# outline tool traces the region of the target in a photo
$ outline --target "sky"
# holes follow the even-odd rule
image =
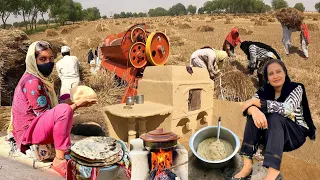
[[[94,7],[98,7],[102,16],[105,15],[109,16],[115,13],[119,13],[123,11],[126,12],[148,12],[149,9],[158,7],[162,7],[168,9],[179,2],[187,6],[191,4],[197,6],[197,8],[202,7],[204,3],[209,0],[73,0],[76,2],[80,2],[84,8]],[[307,11],[315,11],[314,5],[320,0],[286,0],[291,8],[297,3],[302,1]],[[12,23],[16,21],[22,21],[22,18],[15,18],[14,16],[10,16],[7,23]],[[264,0],[265,3],[271,5],[271,0]]]

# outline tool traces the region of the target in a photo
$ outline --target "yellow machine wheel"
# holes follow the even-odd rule
[[[170,52],[170,47],[168,39],[164,33],[160,32],[153,32],[148,36],[146,44],[146,51],[147,59],[151,64],[155,66],[159,66],[163,65],[167,62]]]

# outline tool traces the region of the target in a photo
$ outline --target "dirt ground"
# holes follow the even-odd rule
[[[208,45],[220,50],[227,33],[235,26],[244,27],[254,32],[250,35],[241,34],[241,39],[245,40],[260,41],[270,45],[278,51],[289,69],[289,73],[292,79],[305,84],[313,118],[315,122],[320,122],[320,110],[318,106],[320,83],[320,68],[318,60],[320,52],[320,40],[319,31],[310,31],[311,39],[311,43],[309,46],[309,51],[310,59],[304,60],[301,56],[301,52],[299,49],[299,33],[293,33],[292,38],[292,43],[293,47],[290,56],[286,56],[281,42],[282,34],[282,30],[279,22],[269,22],[267,26],[254,26],[250,16],[245,18],[234,18],[233,23],[229,24],[225,24],[225,17],[219,19],[217,18],[213,21],[210,16],[169,17],[145,19],[107,20],[83,23],[69,33],[47,38],[45,33],[41,33],[30,36],[31,41],[42,40],[57,40],[62,41],[71,47],[71,54],[75,55],[80,59],[83,69],[84,83],[93,87],[98,93],[101,103],[91,107],[78,110],[78,114],[75,118],[75,124],[89,121],[98,123],[107,135],[108,132],[102,114],[101,110],[103,106],[116,103],[117,98],[121,95],[121,91],[112,91],[112,87],[107,82],[102,86],[100,83],[105,81],[101,80],[92,81],[90,74],[88,74],[89,65],[87,63],[87,51],[90,47],[94,48],[108,35],[124,31],[130,26],[138,22],[145,22],[153,28],[147,29],[152,32],[157,30],[165,32],[169,38],[171,45],[171,50],[168,64],[181,65],[188,65],[190,55],[197,49]],[[25,179],[62,179],[56,173],[49,169],[49,164],[40,164],[37,170],[32,169],[32,160],[27,158],[20,157],[12,158],[7,158],[8,146],[2,135],[0,139],[0,173],[3,179],[21,179],[21,175]],[[286,154],[283,158],[283,163],[282,168],[285,179],[296,180],[319,179],[320,175],[320,165],[295,158],[293,154]],[[241,71],[248,65],[244,55],[238,46],[236,52],[237,57],[234,66],[237,70]],[[195,168],[189,168],[191,175],[190,179],[196,179],[203,180],[210,179],[209,172],[202,169],[200,171]],[[203,25],[208,25],[213,27],[215,31],[209,32],[198,32],[197,28]],[[227,173],[229,176],[231,172],[235,170],[237,166],[232,167],[234,168],[226,171],[217,171],[217,179],[222,178],[221,173]],[[107,30],[98,32],[95,28],[97,24],[106,24]],[[178,141],[188,149],[188,145],[189,137],[185,137]],[[314,21],[307,19],[307,23],[312,23],[320,25],[320,21]],[[178,24],[189,24],[191,28],[183,28]],[[126,179],[122,171],[117,179]],[[307,169],[308,174],[302,173]],[[228,79],[223,79],[223,81],[228,81]]]

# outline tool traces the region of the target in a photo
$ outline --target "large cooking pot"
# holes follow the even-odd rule
[[[189,141],[189,146],[193,153],[195,155],[202,165],[209,168],[219,168],[223,167],[228,164],[229,161],[235,156],[238,151],[240,147],[240,142],[239,137],[230,130],[226,128],[221,126],[220,133],[220,139],[222,139],[228,142],[232,145],[233,149],[233,153],[226,158],[222,160],[213,161],[207,160],[201,157],[197,154],[197,150],[199,143],[208,138],[215,137],[217,136],[218,126],[209,126],[201,129],[192,135]]]

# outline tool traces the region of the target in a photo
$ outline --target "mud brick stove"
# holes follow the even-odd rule
[[[133,167],[132,168],[132,176],[131,180],[177,180],[175,179],[188,180],[188,153],[186,149],[177,142],[179,138],[175,133],[171,132],[165,132],[162,127],[157,129],[141,135],[140,138],[131,141],[132,149],[130,153],[132,160]]]

